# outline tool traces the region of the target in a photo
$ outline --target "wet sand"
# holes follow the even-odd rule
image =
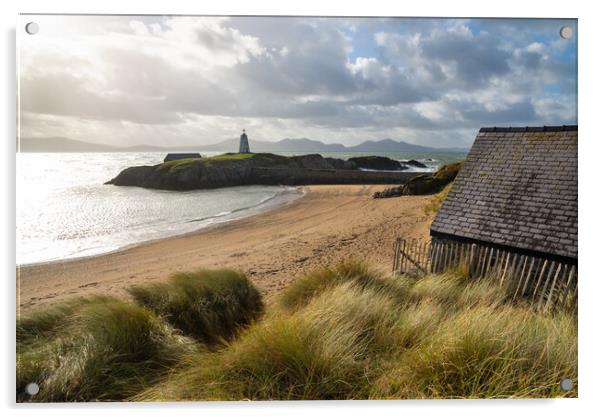
[[[293,202],[273,210],[186,235],[149,242],[115,252],[92,257],[26,266],[18,269],[18,305],[22,311],[73,297],[97,294],[127,297],[126,288],[132,285],[165,280],[171,273],[202,268],[232,268],[244,271],[269,300],[296,277],[306,271],[350,257],[361,259],[384,271],[389,271],[392,265],[392,248],[395,237],[416,238],[428,238],[428,228],[433,217],[424,213],[424,205],[430,200],[431,196],[413,196],[373,200],[371,194],[386,187],[381,185],[304,186],[306,194]]]

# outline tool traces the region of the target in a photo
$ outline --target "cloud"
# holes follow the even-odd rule
[[[210,17],[42,16],[40,35],[21,38],[19,99],[23,116],[19,123],[23,136],[66,136],[98,142],[127,141],[134,143],[212,143],[236,135],[241,126],[249,128],[252,138],[268,140],[302,136],[347,143],[389,137],[435,146],[457,146],[469,144],[479,126],[494,124],[563,124],[576,122],[576,42],[559,40],[556,26],[574,21],[362,18],[340,18]]]

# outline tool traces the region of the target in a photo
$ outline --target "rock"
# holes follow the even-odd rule
[[[375,170],[402,170],[407,168],[402,165],[399,161],[394,160],[387,157],[379,156],[363,156],[359,157],[349,158],[348,161],[353,163],[359,168]]]
[[[375,192],[372,197],[376,199],[381,198],[387,198],[401,196],[403,191],[403,186],[398,186],[394,187],[388,188],[382,191]]]
[[[406,162],[404,163],[407,165],[420,168],[426,168],[428,167],[424,164],[416,160],[413,160],[413,159]]]
[[[328,157],[324,159],[335,169],[348,170],[353,170],[358,168],[356,164],[352,161],[333,158]]]

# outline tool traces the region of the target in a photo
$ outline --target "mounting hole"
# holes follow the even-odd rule
[[[25,29],[25,30],[28,34],[33,35],[37,34],[39,31],[39,25],[35,22],[30,22],[26,24]]]
[[[25,390],[28,395],[33,396],[39,393],[40,389],[39,385],[36,383],[30,383],[26,385]]]
[[[566,378],[561,380],[560,385],[561,390],[566,391],[573,389],[573,383],[572,379]]]
[[[567,26],[563,26],[560,30],[560,34],[561,38],[565,39],[569,39],[572,38],[573,34],[573,31],[571,27]]]

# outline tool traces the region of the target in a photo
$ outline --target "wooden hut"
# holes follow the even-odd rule
[[[555,127],[481,128],[463,166],[430,229],[432,240],[469,242],[572,264],[577,264],[577,226],[578,222],[577,197],[577,151],[578,133],[577,126],[553,126]]]
[[[481,128],[463,166],[430,228],[431,240],[427,251],[419,250],[416,259],[414,246],[400,239],[396,243],[394,271],[405,272],[415,267],[421,271],[438,272],[461,265],[467,266],[469,275],[474,278],[490,277],[508,285],[514,298],[523,297],[539,308],[561,305],[576,309],[577,301],[578,217],[577,156],[578,134],[577,126]]]

